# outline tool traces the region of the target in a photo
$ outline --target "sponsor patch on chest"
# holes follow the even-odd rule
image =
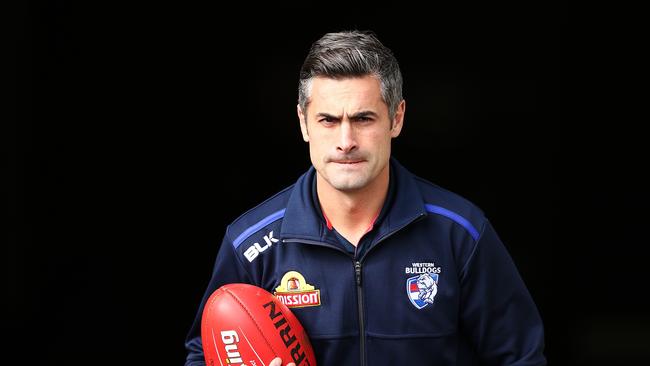
[[[285,305],[290,308],[316,306],[321,306],[320,290],[315,288],[313,285],[308,284],[303,275],[296,271],[290,271],[285,273],[280,282],[280,285],[275,290],[274,295]]]

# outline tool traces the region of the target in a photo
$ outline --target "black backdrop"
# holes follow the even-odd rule
[[[565,147],[589,148],[570,138],[582,127],[573,125],[568,116],[573,42],[567,38],[569,19],[566,9],[504,6],[462,9],[385,6],[343,6],[325,3],[308,7],[236,5],[239,9],[178,3],[79,5],[56,1],[19,7],[16,123],[9,136],[11,178],[9,200],[11,227],[6,254],[6,301],[3,325],[11,336],[6,355],[36,365],[81,364],[183,364],[183,342],[206,284],[226,224],[265,198],[290,184],[308,167],[307,147],[301,140],[295,111],[298,70],[310,44],[325,32],[346,29],[372,29],[396,54],[404,73],[407,110],[404,132],[394,144],[394,155],[413,172],[472,200],[487,213],[515,260],[538,305],[547,328],[547,357],[555,364],[587,364],[616,359],[622,350],[633,360],[644,358],[637,348],[610,341],[621,319],[632,325],[646,306],[638,302],[618,319],[589,304],[605,279],[590,281],[584,269],[602,265],[583,250],[583,246],[608,241],[585,227],[606,223],[594,212],[608,205],[600,190],[572,178],[593,174],[607,156],[584,153],[568,157]]]

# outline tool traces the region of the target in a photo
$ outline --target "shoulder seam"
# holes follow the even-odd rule
[[[295,185],[295,183],[291,185],[274,194],[274,195],[268,198],[262,202],[244,212],[234,220],[231,222],[230,226],[231,226],[248,214],[253,211],[279,196],[287,191],[292,189]]]
[[[440,206],[427,203],[425,203],[425,208],[427,212],[437,214],[448,218],[460,225],[466,230],[475,241],[477,241],[480,235],[478,231],[471,222],[462,216],[455,212]]]
[[[250,281],[253,282],[254,280],[253,276],[251,274],[248,269],[244,264],[244,263],[241,258],[239,253],[237,251],[235,246],[231,247],[231,248],[234,252],[235,257],[240,266],[248,276]]]
[[[238,248],[242,242],[263,227],[268,225],[284,217],[286,207],[267,216],[253,225],[244,230],[232,243],[234,248]]]
[[[479,239],[476,240],[475,243],[474,247],[471,252],[461,269],[462,270],[458,273],[462,274],[466,273],[468,267],[476,252],[477,251],[480,240],[484,232],[487,225],[487,219],[486,219],[483,224],[480,234]]]

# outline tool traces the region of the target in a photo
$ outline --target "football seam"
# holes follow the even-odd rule
[[[248,308],[244,304],[237,296],[237,295],[225,287],[223,290],[224,291],[234,298],[238,303],[245,311],[247,314],[251,319],[269,348],[271,349],[276,356],[277,357],[280,353],[276,351],[267,338],[265,334],[260,327],[257,321]]]

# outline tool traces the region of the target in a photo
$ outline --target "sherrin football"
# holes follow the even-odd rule
[[[224,285],[215,291],[206,302],[202,316],[201,333],[205,359],[208,366],[267,366],[274,357],[282,358],[283,366],[292,361],[298,366],[316,365],[314,354],[306,332],[293,313],[273,295],[260,287],[238,283]]]

